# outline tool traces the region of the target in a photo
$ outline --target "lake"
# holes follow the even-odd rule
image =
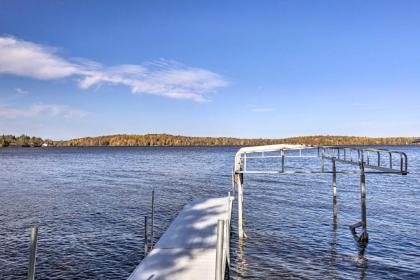
[[[231,172],[237,147],[126,147],[73,148],[0,148],[0,279],[22,279],[26,277],[29,249],[30,227],[36,225],[40,226],[37,259],[37,279],[126,279],[143,258],[143,216],[150,214],[151,190],[156,191],[155,235],[158,239],[185,204],[196,197],[225,196],[231,185]],[[243,243],[238,241],[236,222],[237,213],[234,205],[231,252],[232,260],[230,275],[232,279],[420,279],[420,147],[391,147],[407,153],[409,176],[368,174],[366,178],[369,243],[364,252],[354,240],[347,226],[360,220],[359,176],[338,174],[337,178],[338,224],[335,228],[332,223],[332,194],[330,174],[295,175],[245,175],[245,231],[248,237]]]

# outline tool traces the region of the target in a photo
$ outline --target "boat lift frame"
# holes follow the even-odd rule
[[[359,174],[360,180],[361,216],[360,221],[349,226],[353,235],[358,242],[366,244],[368,240],[366,205],[366,174],[383,174],[408,175],[408,161],[407,156],[404,152],[381,149],[365,148],[342,146],[314,146],[298,145],[280,144],[278,145],[273,145],[249,147],[242,148],[236,153],[234,167],[232,175],[232,187],[237,187],[238,197],[238,234],[240,238],[246,237],[244,230],[244,225],[243,212],[244,208],[243,201],[244,195],[243,191],[244,187],[244,174],[322,174],[320,173],[332,174],[333,204],[333,222],[336,226],[337,219],[336,178],[338,174]],[[320,168],[311,170],[305,169],[285,167],[286,158],[320,158]],[[266,159],[268,158],[279,158],[278,164],[278,168],[273,169],[253,170],[247,166],[247,160],[252,159]],[[337,163],[352,166],[358,166],[358,169],[337,170]],[[331,170],[327,170],[325,166],[325,160],[331,161]],[[360,227],[362,228],[360,235],[357,234],[356,229]],[[312,151],[308,155],[308,151]]]

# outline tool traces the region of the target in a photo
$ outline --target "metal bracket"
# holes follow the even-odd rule
[[[366,229],[363,229],[361,234],[359,235],[357,234],[356,229],[357,228],[362,227],[362,222],[359,222],[352,225],[349,225],[351,232],[356,241],[362,244],[364,244],[368,243],[368,233]]]

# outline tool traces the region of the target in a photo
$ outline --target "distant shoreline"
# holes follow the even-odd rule
[[[226,148],[230,147],[235,148],[244,147],[248,146],[234,145],[224,145],[226,146],[221,145],[205,146],[201,145],[199,146],[14,146],[0,147],[0,149],[19,148],[25,149],[38,148],[46,149],[57,148],[221,148],[226,147]],[[380,145],[330,145],[333,146],[358,147],[359,146],[382,147],[384,146],[391,147],[420,147],[420,145],[416,144],[386,145],[378,144]],[[308,145],[308,147],[318,147],[316,146]],[[318,145],[321,146],[328,146],[326,145]]]
[[[112,135],[93,137],[87,137],[69,140],[57,141],[22,135],[17,137],[12,135],[4,135],[0,136],[0,147],[98,147],[225,147],[230,146],[234,147],[243,146],[268,145],[277,144],[303,144],[311,146],[329,145],[334,146],[357,146],[361,145],[378,146],[417,146],[413,142],[420,137],[370,137],[348,136],[336,136],[322,135],[294,137],[279,139],[253,139],[225,137],[195,137],[164,134],[153,134],[139,135],[133,134],[129,135],[125,134],[120,134],[116,135]]]

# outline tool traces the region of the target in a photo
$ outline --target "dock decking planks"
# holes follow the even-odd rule
[[[186,205],[157,243],[155,247],[133,272],[127,280],[155,280],[160,279],[181,280],[197,279],[204,280],[208,279],[215,280],[216,244],[217,235],[216,237],[217,220],[230,220],[232,205],[232,198],[226,197],[221,198],[197,199]],[[224,255],[228,254],[225,244]]]

